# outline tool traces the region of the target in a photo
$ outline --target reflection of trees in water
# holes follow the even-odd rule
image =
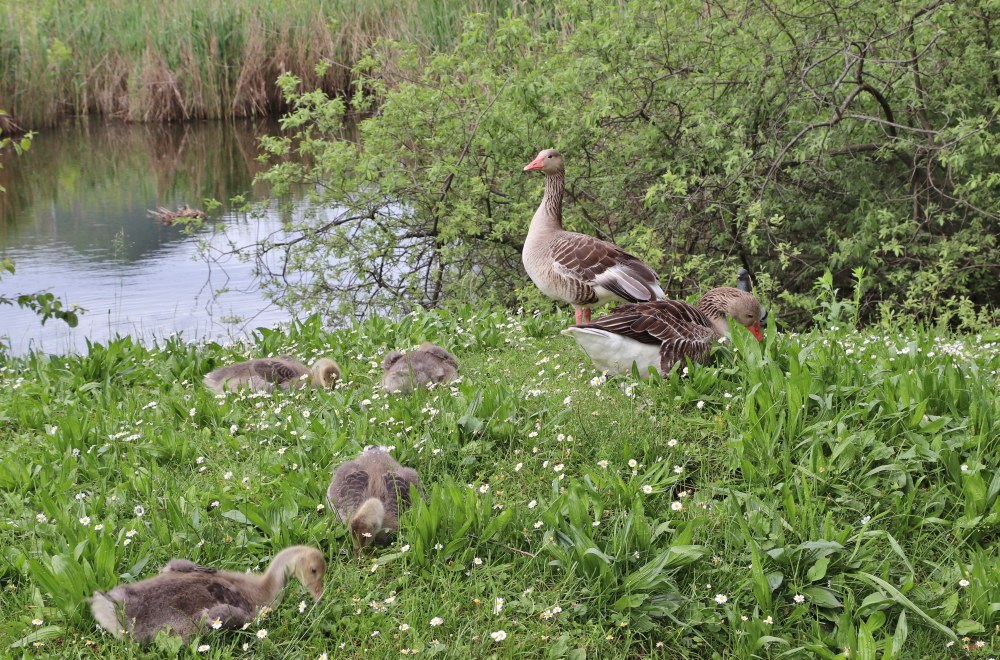
[[[0,171],[0,185],[7,187],[8,195],[0,195],[0,249],[28,249],[62,244],[96,259],[137,260],[182,237],[180,228],[163,226],[147,216],[146,211],[159,205],[173,207],[186,203],[199,208],[206,197],[226,202],[232,195],[265,192],[253,189],[252,178],[263,167],[257,160],[257,138],[269,128],[265,125],[204,122],[175,125],[111,125],[92,122],[82,122],[38,134],[31,150],[15,162],[5,161],[5,168]]]

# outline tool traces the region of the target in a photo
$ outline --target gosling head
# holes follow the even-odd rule
[[[544,149],[538,154],[534,160],[523,168],[524,171],[541,171],[543,174],[548,175],[564,171],[564,164],[562,155],[554,149]]]
[[[323,358],[314,363],[311,370],[313,385],[325,389],[333,387],[341,376],[341,371],[338,364],[330,358]]]
[[[349,523],[352,538],[355,544],[356,553],[373,542],[381,530],[384,522],[385,510],[381,501],[376,498],[369,498],[357,509],[351,517]]]
[[[323,593],[324,587],[324,579],[326,567],[326,561],[321,551],[315,548],[303,546],[297,546],[282,552],[292,551],[293,555],[291,562],[293,576],[300,581],[311,594],[315,601],[319,601]]]

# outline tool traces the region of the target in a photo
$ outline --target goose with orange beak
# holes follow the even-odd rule
[[[745,326],[758,341],[762,341],[761,319],[766,313],[754,295],[734,288],[720,287],[706,293],[696,307],[680,301],[665,300],[619,306],[610,314],[588,323],[568,327],[561,333],[573,337],[598,368],[613,374],[630,373],[634,363],[643,377],[647,377],[651,367],[656,369],[666,378],[674,365],[688,358],[695,362],[705,362],[710,352],[712,343],[730,333],[730,318]]]

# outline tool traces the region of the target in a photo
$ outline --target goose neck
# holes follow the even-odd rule
[[[545,188],[543,198],[532,220],[529,233],[541,230],[556,230],[562,228],[562,202],[564,190],[564,172],[555,172],[545,176]]]

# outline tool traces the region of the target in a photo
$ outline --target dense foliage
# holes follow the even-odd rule
[[[1000,56],[992,40],[998,8],[992,2],[853,2],[846,6],[800,2],[766,3],[657,1],[614,3],[562,0],[549,20],[481,16],[469,21],[457,47],[427,57],[410,44],[383,42],[359,63],[353,109],[373,115],[361,123],[359,145],[338,140],[343,102],[301,89],[292,75],[281,80],[293,110],[284,120],[285,135],[265,144],[274,156],[294,151],[307,156],[304,166],[282,161],[266,177],[280,189],[305,182],[325,211],[296,216],[283,234],[257,247],[270,284],[286,304],[332,311],[343,300],[349,308],[435,306],[448,297],[535,301],[519,264],[519,247],[541,193],[541,181],[519,171],[541,147],[564,150],[568,165],[566,226],[612,240],[652,262],[672,295],[686,295],[726,281],[740,264],[755,273],[766,292],[781,300],[788,323],[807,324],[815,304],[814,281],[829,268],[835,285],[847,290],[855,270],[862,267],[870,285],[862,297],[863,317],[951,318],[970,326],[995,318],[1000,257],[1000,128]]]
[[[992,339],[893,328],[881,335],[832,328],[796,336],[771,334],[762,346],[741,331],[713,365],[642,382],[599,375],[570,339],[557,334],[566,318],[475,311],[413,313],[397,323],[375,318],[347,330],[326,333],[317,319],[284,331],[261,331],[252,343],[233,346],[187,344],[175,338],[151,348],[123,339],[58,359],[37,353],[0,364],[0,408],[6,443],[0,462],[0,647],[8,654],[39,651],[61,656],[134,657],[138,650],[97,631],[83,598],[95,589],[150,576],[174,556],[235,570],[256,569],[289,544],[319,545],[329,560],[325,598],[315,606],[296,583],[281,605],[245,630],[223,635],[210,631],[188,646],[211,657],[393,657],[413,649],[443,657],[847,657],[959,657],[963,645],[985,657],[1000,651],[997,534],[1000,529],[1000,399],[1000,345]],[[400,461],[421,471],[426,499],[404,516],[396,544],[355,558],[345,527],[322,505],[332,468],[368,444],[389,444]],[[346,381],[332,392],[215,395],[201,386],[201,375],[226,360],[279,353],[338,359]],[[383,354],[426,339],[452,348],[461,363],[461,382],[409,397],[385,396],[377,386]],[[826,297],[831,322],[854,303]],[[182,645],[165,638],[152,651],[159,658]]]

